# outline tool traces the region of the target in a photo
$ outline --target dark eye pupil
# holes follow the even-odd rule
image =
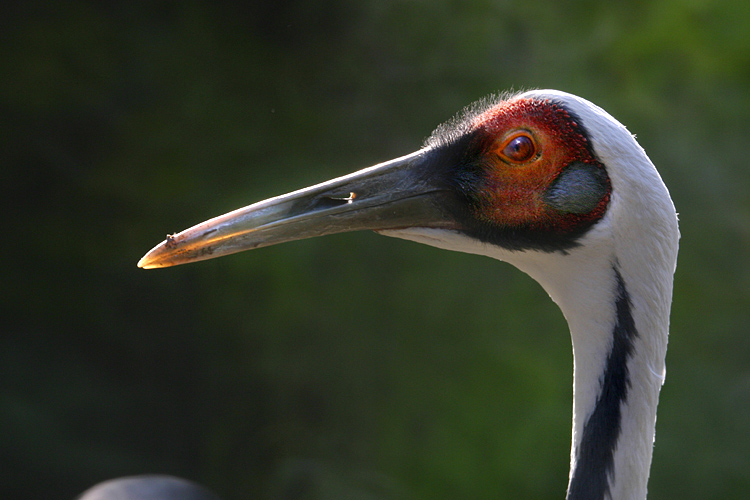
[[[521,162],[528,160],[534,155],[535,151],[534,145],[531,139],[527,136],[519,136],[510,141],[503,150],[503,154],[512,161]]]

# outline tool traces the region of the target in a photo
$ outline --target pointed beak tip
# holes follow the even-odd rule
[[[152,269],[159,266],[157,266],[150,262],[150,260],[147,255],[138,260],[137,267],[143,269]]]
[[[164,243],[162,242],[144,255],[137,263],[137,267],[143,269],[153,269],[163,267],[167,267],[171,265],[169,261],[164,258]]]
[[[174,265],[174,263],[168,262],[161,262],[148,259],[144,257],[137,263],[137,267],[143,269],[156,269],[161,268],[170,267]]]

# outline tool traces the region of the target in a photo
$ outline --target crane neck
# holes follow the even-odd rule
[[[561,309],[569,324],[574,353],[574,385],[571,463],[567,500],[645,500],[652,455],[659,393],[664,380],[670,303],[672,290],[671,269],[664,269],[667,278],[659,284],[644,270],[612,257],[615,252],[604,252],[592,245],[552,259],[552,267],[549,254],[538,262],[528,258],[513,263],[539,281]]]
[[[639,227],[641,238],[636,246],[629,231],[613,236],[608,226],[591,228],[584,244],[565,252],[515,251],[476,242],[463,236],[430,229],[416,229],[382,232],[386,234],[451,250],[486,255],[512,264],[539,282],[561,309],[569,324],[574,356],[574,384],[571,462],[567,500],[645,500],[655,433],[656,410],[664,376],[674,269],[676,260],[678,235],[676,218]]]
[[[663,381],[667,330],[640,329],[636,324],[631,295],[619,269],[613,266],[614,282],[612,288],[613,304],[609,304],[610,321],[606,323],[593,323],[589,321],[573,321],[570,326],[574,349],[574,392],[573,425],[568,500],[601,499],[645,499],[652,454],[658,398]],[[603,340],[600,346],[593,346],[588,340],[594,335]]]

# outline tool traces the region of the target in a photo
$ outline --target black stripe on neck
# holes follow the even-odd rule
[[[577,452],[577,460],[568,491],[567,500],[603,500],[609,497],[610,487],[610,480],[614,479],[614,454],[621,429],[621,406],[626,401],[630,382],[627,363],[632,354],[637,333],[632,315],[629,295],[619,269],[613,268],[616,278],[616,297],[615,308],[616,320],[613,332],[613,341],[602,379],[601,390],[594,409],[586,422]]]

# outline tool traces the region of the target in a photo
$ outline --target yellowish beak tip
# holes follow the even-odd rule
[[[137,264],[137,267],[144,269],[150,269],[154,267],[155,266],[150,266],[146,258],[144,257],[139,260]]]
[[[162,242],[148,252],[138,261],[137,266],[143,269],[153,269],[163,267],[168,267],[171,265],[168,260],[164,259],[165,242]],[[169,241],[169,237],[168,239],[165,241]]]

